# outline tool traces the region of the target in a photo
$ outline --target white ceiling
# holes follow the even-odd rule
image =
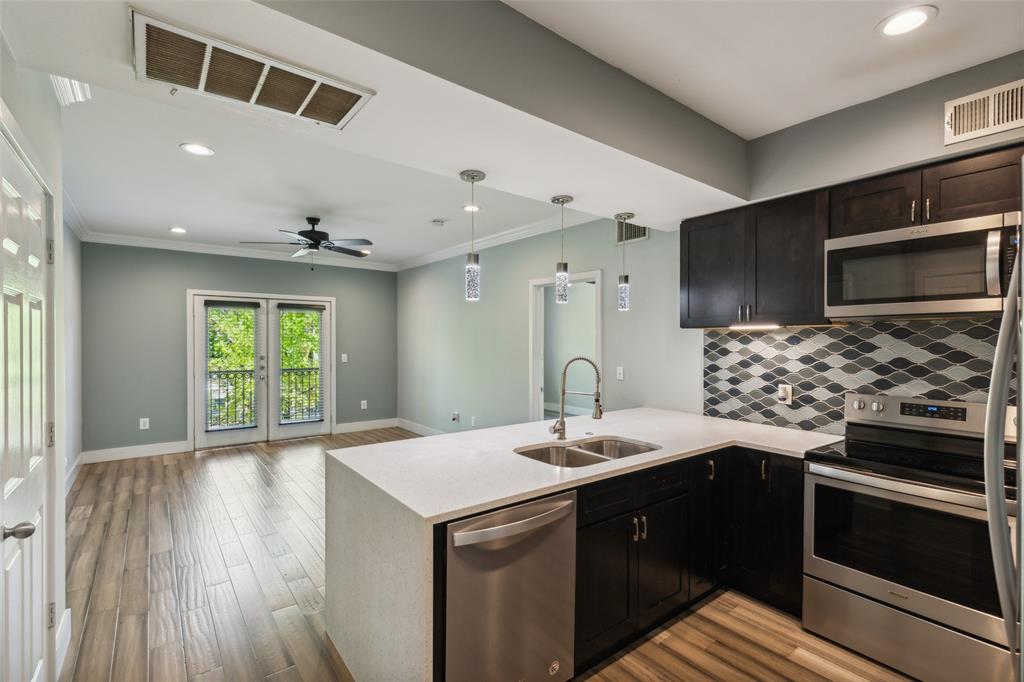
[[[0,20],[15,56],[24,65],[76,78],[94,85],[95,100],[66,109],[66,190],[90,232],[159,241],[154,244],[230,244],[244,236],[253,239],[270,238],[276,229],[300,226],[303,215],[320,213],[329,232],[365,236],[375,242],[371,259],[392,267],[457,253],[469,232],[465,215],[459,215],[467,187],[455,176],[463,168],[480,168],[489,174],[482,188],[480,223],[484,235],[510,229],[526,235],[558,227],[549,197],[564,192],[577,197],[573,207],[590,216],[610,216],[622,210],[633,210],[642,224],[673,230],[681,218],[739,205],[738,198],[525,113],[248,0],[135,2],[132,7],[170,23],[264,53],[274,58],[370,88],[377,93],[342,132],[183,91],[172,97],[167,86],[137,81],[132,67],[129,6],[121,1],[0,2]],[[212,159],[192,159],[177,151],[178,142],[197,139],[218,149]],[[184,239],[168,234],[167,226],[180,222],[190,230]],[[459,221],[440,230],[430,226],[433,217],[450,217]],[[587,219],[567,211],[567,223]]]
[[[939,9],[938,16],[916,31],[892,38],[875,31],[877,24],[896,11],[915,4],[914,0],[680,1],[609,0],[600,2],[507,0],[507,4],[579,46],[745,138],[753,138],[971,66],[1024,49],[1024,2],[999,0],[929,1]]]

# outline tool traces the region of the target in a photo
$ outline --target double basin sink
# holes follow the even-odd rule
[[[659,445],[624,438],[609,436],[597,436],[588,438],[569,441],[561,441],[525,446],[513,450],[516,454],[554,466],[574,468],[588,466],[649,452],[660,449]]]

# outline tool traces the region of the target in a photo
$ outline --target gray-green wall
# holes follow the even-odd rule
[[[559,405],[561,374],[564,365],[570,358],[581,355],[592,358],[596,358],[596,285],[588,282],[578,281],[571,286],[569,300],[563,304],[556,304],[554,286],[545,287],[544,318],[544,401],[546,406]],[[584,363],[574,363],[569,369],[566,382],[568,390],[589,390],[593,379],[593,370]],[[566,405],[588,412],[594,401],[587,396],[566,395]]]
[[[348,363],[337,363],[337,419],[338,423],[396,417],[396,273],[321,265],[311,272],[306,264],[86,243],[82,247],[82,341],[84,406],[83,449],[89,450],[186,440],[186,289],[202,289],[277,294],[333,296],[337,301],[336,351],[348,354]],[[151,419],[149,431],[138,430],[138,418],[146,415]],[[360,410],[359,401],[368,400],[368,410]]]
[[[557,231],[481,251],[482,301],[468,304],[463,298],[463,258],[457,257],[398,273],[398,416],[439,431],[467,430],[474,415],[478,428],[529,420],[529,280],[551,276],[560,252]],[[565,255],[572,271],[602,270],[603,356],[600,363],[607,377],[603,389],[605,407],[613,409],[644,405],[700,412],[702,405],[702,332],[678,328],[678,232],[652,231],[650,240],[629,246],[628,259],[632,289],[632,311],[617,312],[615,292],[621,256],[614,244],[614,222],[599,220],[566,230]],[[615,381],[614,367],[624,366],[625,381]],[[459,411],[462,418],[459,424],[450,422],[450,412]]]

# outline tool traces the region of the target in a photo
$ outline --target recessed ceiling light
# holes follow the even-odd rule
[[[905,34],[918,28],[936,15],[938,11],[936,7],[929,5],[922,5],[903,10],[885,19],[879,26],[882,33],[889,36]]]
[[[172,226],[169,230],[170,232],[178,234],[184,234],[187,232],[186,228],[179,226]]]
[[[464,211],[469,212],[476,212],[480,210],[480,207],[476,205],[471,204],[463,207]]]
[[[215,152],[212,148],[202,144],[193,142],[185,142],[178,145],[182,150],[188,153],[199,156],[212,156]]]

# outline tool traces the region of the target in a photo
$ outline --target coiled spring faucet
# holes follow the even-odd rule
[[[592,414],[592,419],[601,419],[603,415],[600,393],[601,375],[600,370],[594,361],[584,356],[576,356],[567,361],[561,373],[560,404],[559,417],[549,429],[552,434],[556,434],[558,440],[565,440],[565,403],[567,394],[594,396],[594,406]],[[582,361],[588,363],[593,367],[596,377],[595,389],[592,393],[566,390],[567,373],[570,366],[576,361]]]

